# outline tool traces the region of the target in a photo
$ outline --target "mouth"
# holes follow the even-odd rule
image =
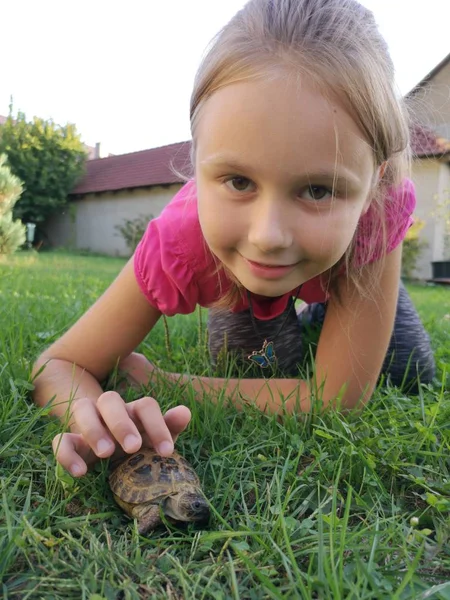
[[[252,274],[258,278],[267,279],[279,279],[284,277],[294,270],[299,263],[287,264],[270,264],[257,262],[243,257],[244,260]]]
[[[271,268],[277,269],[278,268],[290,268],[294,267],[298,263],[286,264],[275,264],[263,263],[255,261],[248,259],[244,259],[246,260],[257,267],[266,268],[270,269]]]
[[[208,507],[206,507],[201,511],[195,514],[195,520],[199,522],[204,522],[208,521],[211,515]]]

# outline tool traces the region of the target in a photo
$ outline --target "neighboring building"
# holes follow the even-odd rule
[[[183,181],[169,166],[173,165],[187,177],[191,171],[190,158],[191,143],[187,141],[169,146],[89,161],[85,177],[71,193],[71,206],[49,220],[46,225],[46,233],[51,244],[119,256],[129,256],[129,250],[116,228],[127,220],[143,216],[150,218],[158,216],[164,207],[183,185]],[[450,186],[450,142],[438,137],[428,128],[416,126],[412,132],[412,144],[415,157],[412,176],[417,190],[417,216],[426,222],[422,235],[428,243],[420,259],[418,273],[424,279],[431,278],[431,262],[443,259],[443,246],[444,232],[442,219],[432,218],[432,212],[436,210],[436,202]]]
[[[125,243],[115,227],[126,220],[144,216],[149,218],[157,216],[183,184],[183,179],[174,173],[170,166],[172,162],[177,170],[188,176],[191,170],[189,141],[158,148],[88,161],[86,175],[71,194],[70,208],[55,216],[45,224],[49,241],[56,246],[88,250],[125,257],[129,253]],[[420,236],[428,243],[421,256],[417,273],[423,280],[431,277],[431,262],[450,259],[444,255],[444,219],[440,216],[433,216],[438,212],[438,204],[450,196],[450,101],[448,91],[450,87],[450,54],[406,95],[409,104],[413,104],[415,118],[419,124],[412,129],[412,144],[415,157],[411,174],[417,189],[417,217],[426,222]]]
[[[116,228],[127,220],[143,216],[149,219],[158,216],[164,207],[183,185],[183,179],[173,171],[176,170],[188,177],[191,170],[190,159],[191,142],[182,142],[158,148],[93,160],[86,162],[86,175],[73,191],[70,197],[71,202],[68,208],[64,209],[45,223],[45,232],[51,245],[77,249],[87,249],[95,252],[118,256],[129,256],[129,251],[123,238]]]
[[[84,144],[86,150],[88,154],[87,160],[91,160],[108,157],[114,156],[113,154],[106,152],[104,148],[102,147],[100,143],[96,143],[95,146],[91,146]]]
[[[450,85],[450,52],[440,63],[417,84],[406,96],[409,101],[414,101],[414,108],[417,116],[420,122],[435,132],[440,137],[450,139],[450,97],[449,93]]]
[[[415,129],[413,136],[413,148],[417,156],[413,163],[412,176],[417,192],[417,203],[416,216],[426,222],[420,236],[429,246],[422,251],[417,270],[418,276],[426,280],[432,277],[431,263],[435,261],[450,260],[450,256],[444,255],[444,238],[446,234],[444,212],[450,218],[450,83],[450,54],[407,94],[407,100],[413,106],[415,117],[423,126]],[[437,206],[448,201],[447,208]]]

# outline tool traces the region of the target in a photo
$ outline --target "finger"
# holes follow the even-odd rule
[[[80,477],[86,473],[88,468],[86,461],[90,456],[92,458],[91,448],[83,439],[82,435],[75,433],[64,433],[56,435],[52,442],[52,447],[57,461],[72,475],[76,477]]]
[[[164,419],[171,433],[173,442],[175,443],[179,435],[187,426],[191,418],[191,412],[186,406],[177,406],[167,411],[164,415]],[[142,435],[142,445],[149,447],[153,447],[153,445],[147,434],[141,430],[142,425],[139,423],[140,428]],[[135,414],[134,418],[138,418]]]
[[[171,433],[173,441],[175,442],[181,432],[185,430],[190,421],[191,417],[191,412],[187,406],[181,405],[170,409],[164,414],[164,419],[168,428]]]
[[[149,439],[153,448],[159,453],[164,456],[168,456],[173,453],[174,446],[171,433],[162,415],[159,405],[156,400],[150,397],[144,397],[136,401],[128,404],[126,406],[130,413],[130,417],[134,420],[138,419]]]
[[[130,453],[136,452],[142,446],[142,439],[137,427],[129,415],[125,403],[118,393],[111,391],[102,394],[97,401],[97,407],[103,420],[115,439],[121,445],[125,452]]]
[[[81,433],[84,439],[96,455],[101,458],[108,457],[114,452],[115,444],[101,420],[100,415],[95,404],[89,398],[81,398],[74,403],[72,410],[73,417],[75,421],[77,432]]]

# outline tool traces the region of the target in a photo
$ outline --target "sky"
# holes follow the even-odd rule
[[[22,110],[30,120],[35,115],[59,124],[75,123],[83,141],[91,146],[100,141],[103,153],[119,154],[157,147],[190,139],[189,120],[189,102],[195,74],[207,45],[220,28],[245,4],[244,0],[101,0],[2,0],[0,14],[0,115],[8,115],[11,95],[15,112]],[[388,44],[396,71],[397,84],[401,93],[406,94],[450,52],[448,29],[450,6],[449,0],[361,0],[372,11]]]

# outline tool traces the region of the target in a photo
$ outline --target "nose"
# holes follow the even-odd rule
[[[292,231],[292,222],[289,224],[289,215],[285,205],[279,198],[268,198],[262,199],[255,203],[252,211],[248,237],[250,243],[259,249],[262,253],[272,253],[278,250],[289,248],[292,244],[293,240]]]

